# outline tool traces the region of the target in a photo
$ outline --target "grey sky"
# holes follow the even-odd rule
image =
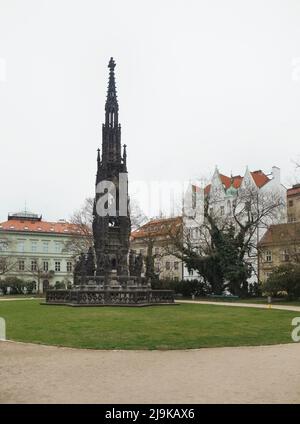
[[[107,63],[111,55],[117,60],[116,74],[122,129],[122,141],[128,145],[129,180],[184,180],[213,173],[216,164],[223,173],[243,173],[247,164],[252,170],[259,169],[269,172],[273,164],[281,167],[284,184],[292,184],[295,176],[294,160],[299,156],[300,120],[300,2],[296,0],[269,1],[211,0],[92,1],[56,0],[0,0],[0,129],[1,151],[0,176],[0,220],[5,220],[7,212],[23,209],[26,199],[28,209],[42,213],[45,219],[54,220],[67,217],[81,205],[85,197],[93,195],[96,166],[96,148],[100,146],[108,73]]]

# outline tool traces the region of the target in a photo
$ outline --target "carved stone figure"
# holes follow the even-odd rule
[[[86,268],[85,261],[85,257],[84,253],[81,253],[75,265],[74,270],[74,274],[73,272],[74,278],[74,284],[76,285],[84,283],[83,281],[86,275]]]
[[[141,276],[143,265],[143,257],[141,253],[136,257],[135,262],[134,271],[134,275],[138,277],[142,277]]]
[[[130,275],[134,276],[135,264],[135,255],[133,251],[131,250],[130,249],[129,258],[129,269]]]
[[[94,256],[92,247],[90,247],[88,251],[87,256],[85,263],[86,273],[88,277],[94,276],[95,268]]]

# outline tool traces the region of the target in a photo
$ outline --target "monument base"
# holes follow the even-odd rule
[[[81,289],[59,290],[47,290],[46,295],[46,302],[43,304],[50,305],[83,306],[142,306],[165,305],[175,305],[174,300],[174,295],[172,290],[156,290],[148,289],[144,290],[103,289],[95,289],[83,288]]]
[[[163,305],[175,305],[174,298],[174,292],[171,290],[152,290],[150,285],[144,278],[125,275],[126,276],[118,276],[114,270],[107,276],[86,276],[80,280],[80,284],[75,286],[71,289],[66,290],[56,289],[47,290],[46,295],[46,305],[88,306],[140,306]]]

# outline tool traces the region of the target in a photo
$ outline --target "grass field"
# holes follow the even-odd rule
[[[229,308],[225,306],[209,305],[185,304],[178,306],[158,306],[141,308],[103,307],[89,307],[76,308],[61,306],[50,306],[40,305],[40,301],[36,300],[0,302],[0,316],[6,319],[8,339],[19,341],[83,348],[108,349],[177,349],[226,346],[259,345],[265,345],[291,342],[292,318],[296,317],[298,312],[283,311],[271,309],[239,308]]]

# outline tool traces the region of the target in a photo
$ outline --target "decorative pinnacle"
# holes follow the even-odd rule
[[[111,56],[108,66],[110,70],[109,73],[109,78],[107,94],[106,107],[105,105],[106,111],[114,112],[117,112],[118,108],[117,96],[116,89],[115,78],[114,69],[116,65],[113,58]]]
[[[113,70],[114,72],[114,69],[116,65],[115,61],[114,61],[113,57],[111,57],[109,62],[108,66],[112,72]]]

